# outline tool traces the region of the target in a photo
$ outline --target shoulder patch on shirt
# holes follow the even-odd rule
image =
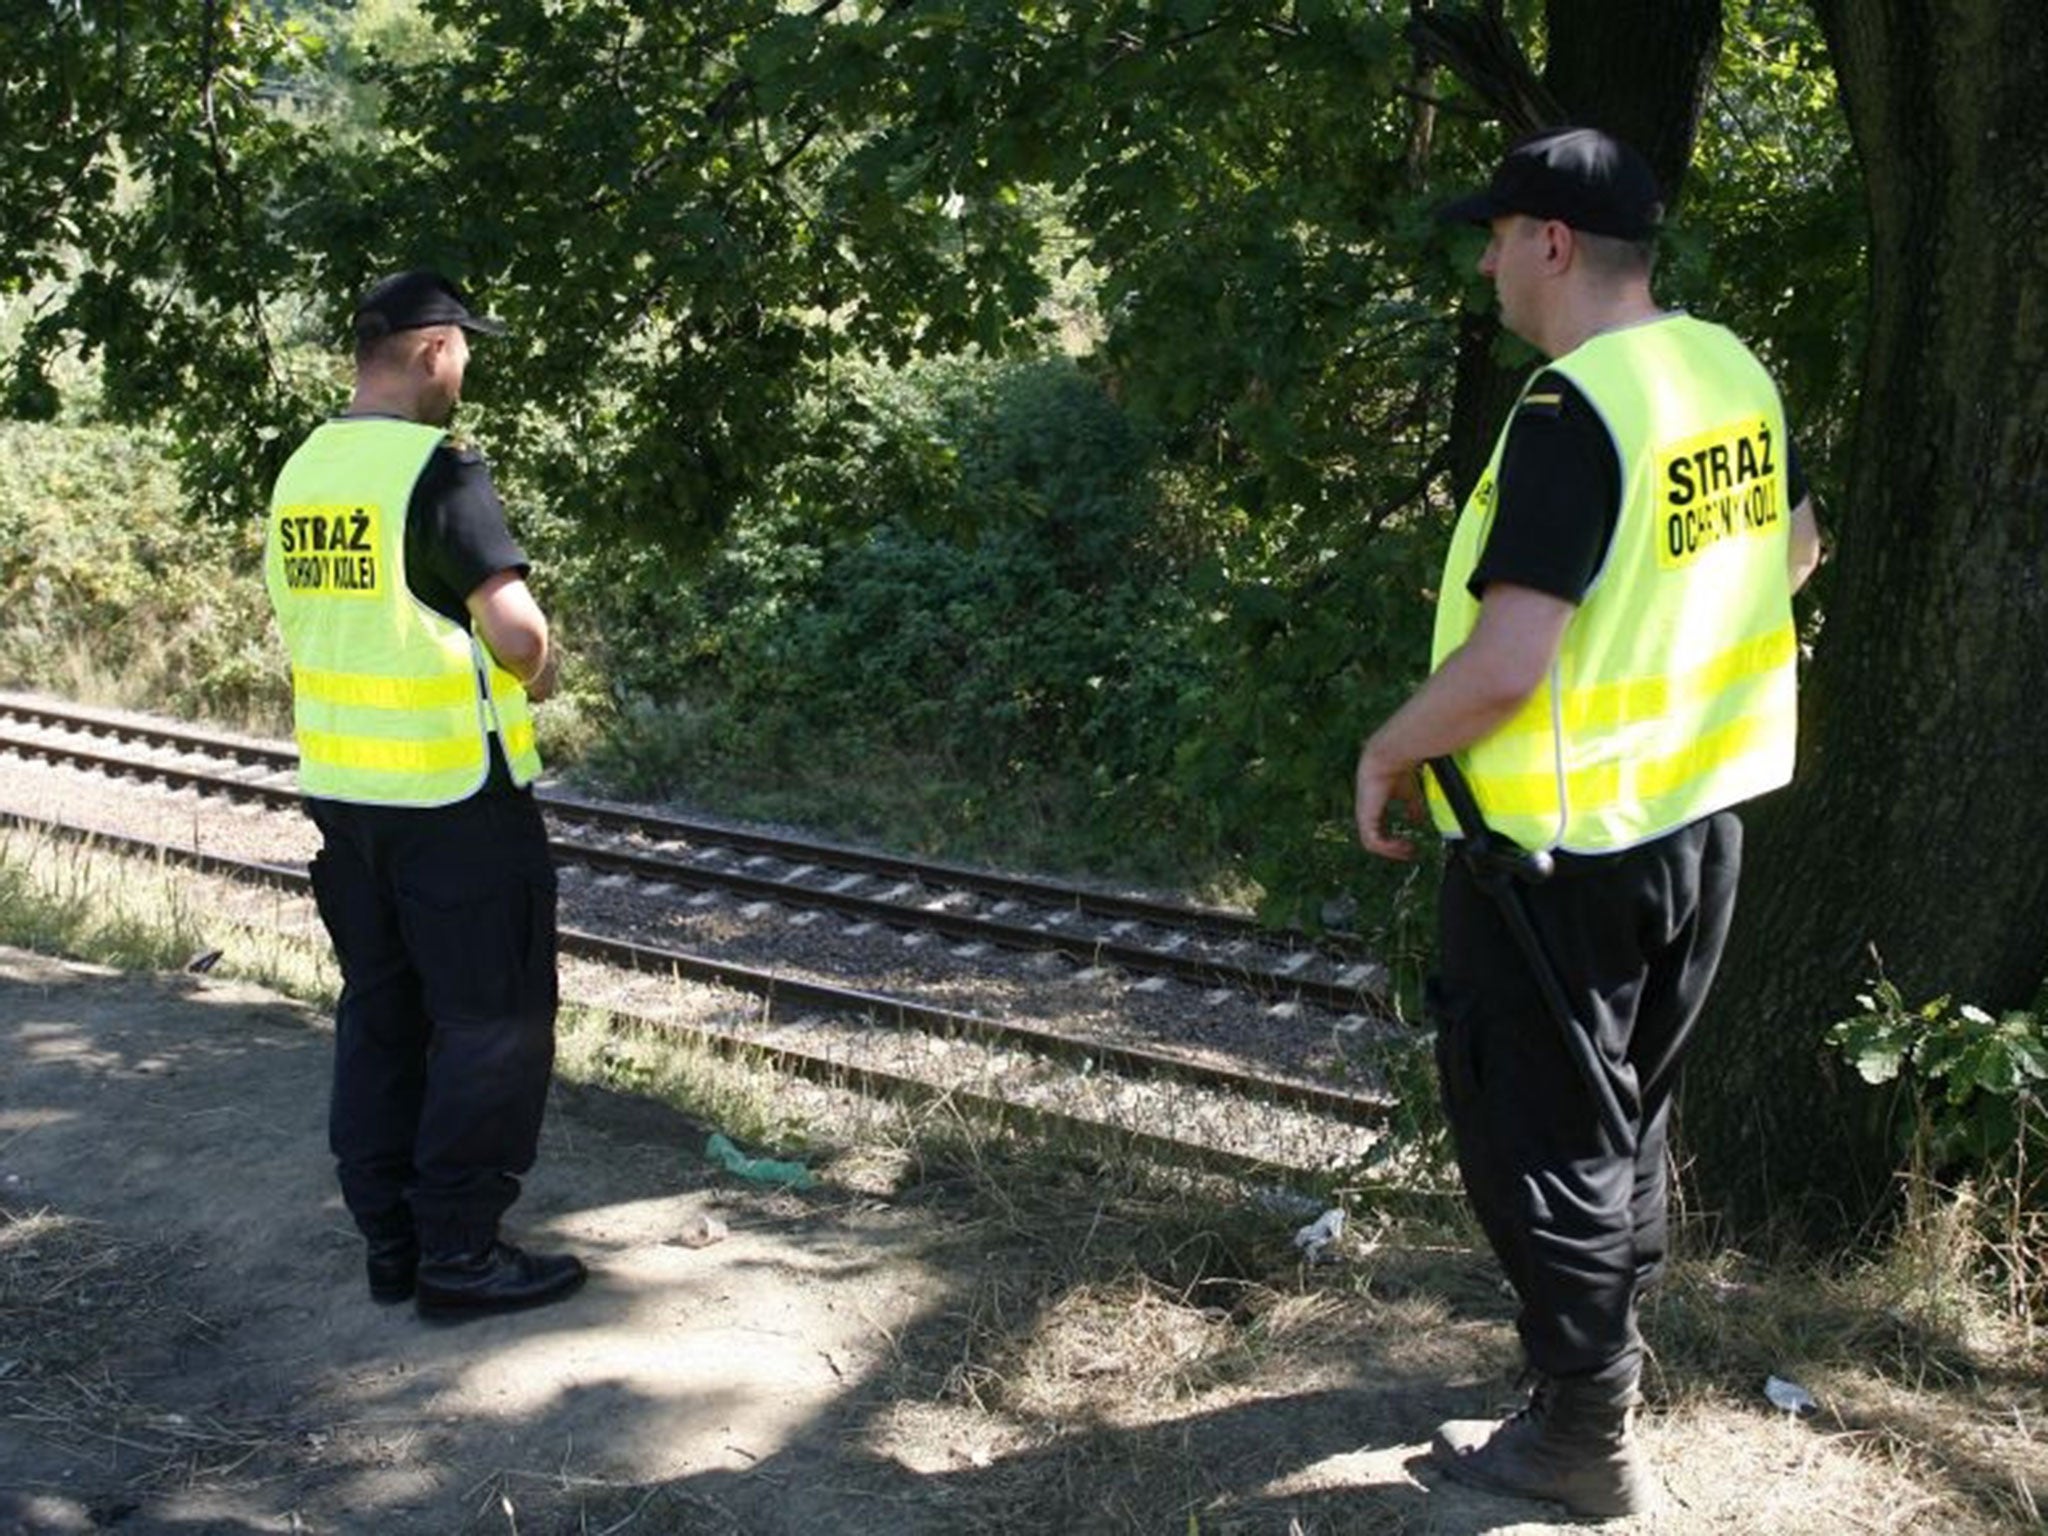
[[[1520,408],[1521,412],[1544,416],[1556,416],[1560,414],[1564,396],[1559,392],[1532,392],[1522,397]]]

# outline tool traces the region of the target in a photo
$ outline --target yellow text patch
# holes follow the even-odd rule
[[[1667,569],[1683,567],[1721,543],[1775,529],[1784,521],[1783,453],[1766,418],[1755,416],[1722,425],[1691,438],[1658,448],[1655,461],[1659,521],[1657,543],[1658,565]]]
[[[382,508],[375,505],[320,505],[300,504],[281,507],[273,520],[271,531],[286,589],[296,596],[327,597],[378,597],[383,592]]]

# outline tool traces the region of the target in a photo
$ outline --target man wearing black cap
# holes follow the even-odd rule
[[[365,293],[354,316],[356,387],[347,411],[317,428],[286,464],[273,493],[265,550],[265,579],[291,656],[301,792],[324,841],[311,867],[317,906],[333,940],[345,982],[337,1011],[330,1140],[346,1205],[368,1243],[368,1290],[378,1303],[415,1297],[422,1317],[452,1318],[544,1304],[574,1291],[586,1274],[574,1256],[529,1254],[499,1239],[498,1225],[535,1153],[554,1052],[556,884],[543,825],[529,788],[540,770],[529,705],[553,691],[557,666],[546,620],[523,581],[528,568],[482,460],[446,439],[469,359],[468,334],[503,334],[438,273],[409,270]]]
[[[1454,756],[1492,833],[1553,858],[1552,876],[1517,888],[1542,953],[1529,957],[1463,857],[1448,862],[1440,901],[1439,964],[1428,989],[1442,1090],[1466,1192],[1521,1302],[1517,1325],[1537,1386],[1527,1405],[1508,1419],[1443,1425],[1432,1458],[1460,1480],[1606,1517],[1642,1510],[1653,1487],[1630,1439],[1643,1352],[1635,1302],[1666,1256],[1666,1125],[1682,1057],[1727,937],[1742,845],[1735,805],[1788,781],[1793,765],[1795,635],[1789,602],[1819,559],[1819,539],[1773,384],[1755,358],[1726,330],[1658,307],[1650,293],[1652,246],[1663,208],[1653,173],[1628,146],[1592,129],[1557,129],[1514,145],[1484,190],[1441,211],[1491,230],[1479,270],[1493,280],[1503,324],[1551,360],[1531,378],[1460,516],[1441,583],[1431,677],[1364,743],[1355,778],[1357,834],[1370,853],[1405,860],[1415,849],[1388,826],[1390,803],[1423,815],[1422,763]],[[1568,1009],[1553,1009],[1538,986],[1538,965],[1554,971]],[[1447,835],[1459,827],[1432,784],[1428,811]]]

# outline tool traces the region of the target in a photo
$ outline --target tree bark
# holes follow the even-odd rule
[[[1618,6],[1611,0],[1548,0],[1546,11],[1547,62],[1537,91],[1519,85],[1530,72],[1525,58],[1492,61],[1483,81],[1466,80],[1484,93],[1491,86],[1487,104],[1506,118],[1513,135],[1565,123],[1602,128],[1642,152],[1657,175],[1668,209],[1678,201],[1722,39],[1721,0],[1639,0]],[[1487,462],[1498,432],[1528,370],[1502,367],[1493,358],[1500,327],[1490,309],[1461,319],[1453,397],[1450,456],[1453,496],[1461,503]],[[1490,37],[1513,41],[1460,17],[1440,15],[1415,20],[1417,27],[1448,26],[1471,29],[1459,39],[1469,47]],[[1555,109],[1561,116],[1549,124],[1530,120],[1532,115]]]
[[[2048,258],[2048,116],[2038,105],[2048,52],[2040,0],[1816,0],[1865,176],[1871,231],[1870,339],[1846,507],[1822,511],[1839,538],[1825,593],[1826,622],[1804,690],[1800,773],[1792,789],[1752,807],[1744,892],[1722,982],[1710,1007],[1685,1104],[1685,1129],[1708,1197],[1742,1226],[1766,1217],[1860,1225],[1885,1196],[1892,1162],[1874,1099],[1822,1042],[1829,1022],[1850,1014],[1873,947],[1911,1000],[1944,993],[1994,1009],[2030,1000],[2048,970],[2048,717],[2035,690],[2048,647]]]
[[[1663,189],[1668,210],[1676,205],[1693,152],[1709,86],[1719,60],[1723,33],[1722,6],[1709,0],[1665,4],[1647,0],[1618,4],[1611,0],[1547,0],[1546,27],[1550,45],[1543,82],[1577,124],[1602,129],[1629,144],[1646,158]]]

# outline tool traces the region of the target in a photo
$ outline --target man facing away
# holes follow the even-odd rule
[[[1556,874],[1519,892],[1635,1144],[1615,1144],[1502,914],[1460,857],[1448,861],[1441,898],[1438,971],[1429,984],[1441,1089],[1467,1195],[1519,1298],[1518,1331],[1538,1385],[1527,1406],[1504,1421],[1452,1423],[1439,1429],[1432,1456],[1453,1478],[1602,1517],[1637,1512],[1653,1488],[1629,1438],[1643,1355],[1635,1303],[1666,1257],[1666,1128],[1681,1061],[1722,952],[1732,914],[1743,830],[1731,807],[1787,782],[1793,772],[1796,644],[1790,598],[1819,561],[1819,538],[1773,382],[1728,331],[1658,307],[1649,291],[1653,242],[1662,211],[1654,174],[1628,146],[1592,129],[1559,129],[1516,144],[1482,192],[1443,209],[1442,216],[1491,228],[1479,270],[1493,281],[1503,324],[1550,359],[1528,383],[1458,521],[1440,588],[1431,677],[1364,743],[1355,776],[1357,834],[1370,853],[1406,860],[1414,847],[1388,827],[1390,803],[1423,814],[1419,764],[1455,754],[1492,832],[1555,857]],[[1430,794],[1436,825],[1457,831],[1445,804]]]
[[[324,842],[311,867],[315,898],[345,979],[337,1011],[330,1140],[347,1209],[366,1238],[369,1293],[384,1304],[413,1298],[422,1317],[451,1318],[544,1304],[571,1293],[586,1276],[576,1257],[527,1253],[498,1238],[499,1221],[534,1159],[554,1054],[556,884],[541,817],[529,788],[540,770],[529,703],[549,697],[557,672],[547,622],[523,580],[528,568],[481,459],[446,440],[469,357],[468,334],[502,334],[437,273],[413,270],[383,280],[362,297],[354,318],[356,385],[347,411],[317,428],[285,465],[271,497],[264,575],[291,661],[300,787]]]

